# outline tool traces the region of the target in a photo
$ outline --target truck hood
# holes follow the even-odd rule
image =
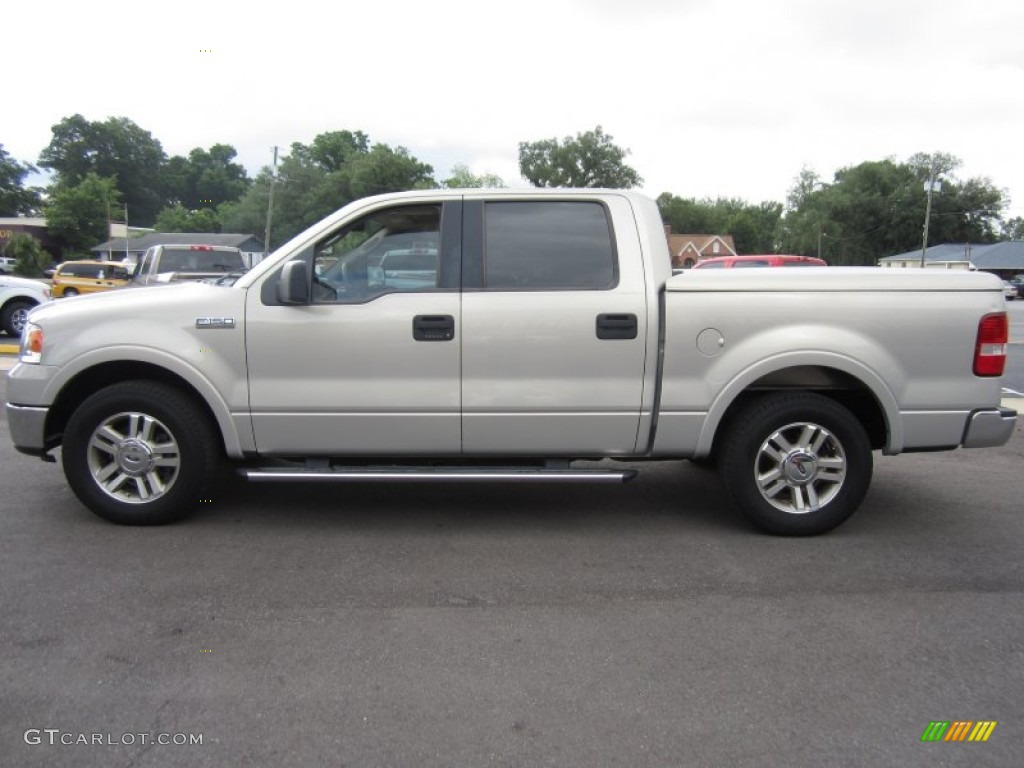
[[[906,269],[871,267],[763,267],[759,268],[719,270],[688,270],[669,279],[666,283],[666,290],[676,292],[706,292],[710,291],[733,292],[842,292],[852,291],[875,292],[962,291],[1002,292],[1002,281],[996,276],[989,273],[956,270]]]
[[[244,306],[244,291],[234,287],[189,282],[163,286],[140,288],[128,288],[61,299],[38,306],[30,313],[29,320],[44,327],[57,329],[71,325],[81,328],[108,321],[130,322],[153,319],[174,325],[183,324],[194,325],[197,318],[230,315],[240,322]]]
[[[48,295],[48,285],[35,280],[5,275],[0,275],[0,289],[5,288],[12,288],[30,292],[37,293],[44,297]]]

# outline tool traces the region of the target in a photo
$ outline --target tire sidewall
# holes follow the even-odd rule
[[[858,508],[866,493],[872,476],[872,458],[870,442],[862,425],[849,410],[829,398],[813,393],[787,393],[765,396],[751,403],[732,421],[722,448],[720,468],[727,495],[743,515],[758,528],[769,533],[794,536],[815,535],[830,531],[845,521]],[[798,514],[779,510],[764,499],[757,485],[755,465],[761,446],[773,433],[783,427],[798,422],[814,423],[828,430],[841,446],[846,458],[846,472],[842,486],[837,495],[818,511]]]

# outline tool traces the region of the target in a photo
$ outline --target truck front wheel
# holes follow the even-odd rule
[[[109,386],[88,397],[69,419],[63,439],[62,460],[66,478],[77,497],[96,514],[114,523],[129,525],[153,525],[169,523],[184,517],[197,505],[217,470],[220,455],[214,433],[206,414],[188,397],[172,386],[152,381],[128,381]]]
[[[866,494],[872,476],[872,457],[869,439],[862,425],[846,408],[831,399],[814,393],[799,392],[766,395],[751,402],[731,419],[722,436],[719,468],[726,492],[733,503],[752,524],[764,531],[780,535],[813,535],[827,532],[844,522],[858,507]]]
[[[9,335],[15,338],[19,338],[26,323],[28,314],[36,305],[34,302],[23,300],[12,300],[0,310],[0,327]]]

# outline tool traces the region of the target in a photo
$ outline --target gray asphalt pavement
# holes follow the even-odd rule
[[[1024,740],[1024,474],[1024,437],[1019,430],[1006,448],[876,459],[876,478],[862,509],[834,534],[802,541],[756,535],[724,505],[715,474],[686,464],[657,463],[624,487],[408,486],[295,487],[225,484],[195,518],[174,526],[146,530],[112,526],[91,515],[70,495],[58,467],[13,452],[5,419],[0,422],[0,766],[865,766],[1019,766]],[[986,743],[921,743],[922,732],[933,720],[998,721]],[[203,739],[192,745],[142,743],[156,740]]]

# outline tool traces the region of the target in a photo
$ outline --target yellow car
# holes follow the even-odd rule
[[[57,298],[108,290],[123,287],[129,283],[130,275],[126,266],[119,262],[84,260],[80,261],[68,261],[59,265],[52,277],[52,297]]]

